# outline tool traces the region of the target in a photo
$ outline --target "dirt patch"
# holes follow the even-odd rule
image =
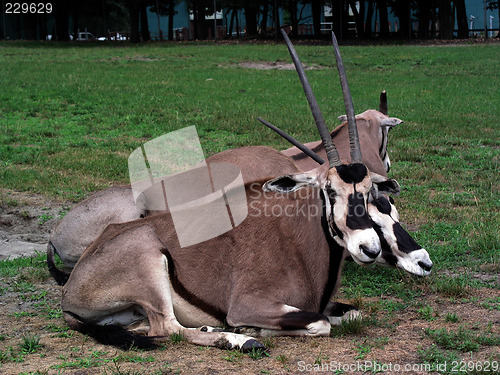
[[[429,291],[414,301],[405,301],[393,296],[360,299],[361,309],[366,323],[361,333],[318,338],[297,338],[287,337],[262,339],[270,354],[257,360],[237,352],[195,346],[184,342],[167,344],[164,348],[147,351],[124,351],[100,344],[86,336],[68,329],[60,310],[61,288],[52,281],[44,267],[38,267],[34,273],[32,269],[19,269],[14,277],[0,279],[0,373],[9,375],[22,373],[59,374],[169,374],[173,373],[192,374],[291,374],[309,372],[334,373],[375,373],[377,368],[369,366],[386,366],[377,369],[383,374],[426,374],[430,372],[420,353],[426,350],[440,350],[444,353],[450,352],[440,347],[425,333],[425,329],[445,329],[454,333],[462,327],[473,335],[485,338],[500,337],[500,291],[496,289],[474,289],[467,298],[449,298]],[[0,223],[1,235],[9,240],[28,241],[44,244],[50,230],[63,212],[70,208],[68,202],[52,201],[36,195],[2,191]],[[461,359],[474,362],[499,361],[498,345],[481,345],[473,352],[456,352]],[[35,335],[39,336],[39,346],[32,354],[23,352],[21,345]],[[418,283],[420,279],[410,286],[427,290],[426,282]],[[338,300],[347,302],[341,290]],[[453,322],[448,316],[457,316]],[[43,215],[52,216],[45,221]]]
[[[260,61],[258,62],[242,62],[235,65],[245,68],[251,69],[264,70],[295,70],[294,63],[276,62]],[[325,68],[320,65],[314,64],[309,65],[303,65],[304,70],[317,70]]]
[[[49,236],[50,231],[56,224],[59,219],[70,209],[73,204],[66,201],[51,200],[38,194],[14,192],[2,189],[0,192],[0,260],[11,259],[21,256],[30,256],[36,251],[45,251],[45,247]]]

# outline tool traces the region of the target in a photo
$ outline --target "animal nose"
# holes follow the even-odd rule
[[[360,245],[360,248],[362,252],[370,258],[373,259],[377,258],[380,253],[380,250],[375,250],[367,247],[363,245]]]
[[[421,261],[419,261],[418,264],[423,270],[428,271],[430,272],[433,265],[432,263],[428,263]]]

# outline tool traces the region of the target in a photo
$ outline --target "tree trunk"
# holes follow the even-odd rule
[[[205,22],[205,11],[206,5],[204,0],[196,0],[195,3],[195,39],[204,40],[206,39],[205,26],[204,28]]]
[[[320,37],[321,33],[321,9],[322,9],[321,5],[321,0],[311,0],[311,4],[313,23],[313,33],[315,37]]]
[[[338,41],[343,41],[343,20],[344,6],[344,2],[340,0],[332,0],[331,4],[332,8],[332,29],[335,34]]]
[[[380,38],[387,39],[390,35],[389,30],[389,26],[387,0],[378,0],[377,2],[377,6],[379,10],[379,23],[380,21],[379,28],[380,29],[379,34]]]
[[[402,39],[411,40],[412,36],[411,13],[411,8],[409,2],[406,1],[396,2],[398,11],[399,25],[399,29],[398,33]]]
[[[239,19],[239,15],[237,11],[236,12],[236,26],[237,38],[241,37],[240,36],[240,30]]]
[[[74,2],[73,5],[73,30],[72,34],[75,39],[78,37],[79,23],[79,16],[78,18],[79,12],[79,2]]]
[[[440,39],[451,39],[453,35],[453,31],[451,28],[451,0],[439,0],[439,19]]]
[[[151,39],[150,36],[148,20],[146,4],[145,0],[141,0],[140,3],[140,26],[141,36],[143,41],[148,41]]]
[[[252,5],[246,5],[244,9],[245,11],[246,31],[247,35],[254,36],[257,34],[257,9]]]
[[[138,1],[134,0],[129,0],[128,5],[129,9],[130,23],[130,42],[133,43],[139,43],[140,41],[139,26],[139,5]]]
[[[24,39],[29,40],[36,40],[37,38],[37,19],[38,15],[34,13],[27,13],[22,16],[24,29]]]
[[[297,9],[297,1],[295,0],[291,0],[288,2],[289,6],[288,10],[290,15],[290,23],[292,28],[291,33],[292,37],[297,37],[298,33]]]
[[[262,35],[266,35],[267,33],[267,25],[269,9],[269,0],[265,0],[267,1],[264,1],[264,4],[262,12],[262,19],[260,27]]]
[[[458,37],[461,38],[468,38],[469,36],[468,24],[467,17],[466,9],[464,0],[456,0],[454,2],[456,9],[457,19],[458,33]]]
[[[418,17],[418,34],[419,38],[428,39],[429,37],[429,28],[430,14],[430,10],[428,5],[428,1],[421,1],[420,3]]]
[[[237,11],[237,9],[235,8],[233,8],[231,13],[231,17],[229,25],[228,36],[230,38],[232,38],[233,28],[234,23],[235,15]]]
[[[168,39],[169,41],[173,41],[174,37],[174,27],[173,27],[175,11],[175,1],[173,0],[169,0],[168,7]]]
[[[66,41],[70,40],[69,37],[69,27],[68,14],[69,16],[68,2],[65,0],[55,0],[53,8],[55,11],[55,28],[56,34],[54,35],[54,39],[60,41]]]
[[[369,0],[368,3],[366,19],[364,27],[364,30],[363,34],[364,38],[369,39],[372,37],[372,22],[374,10],[375,5],[373,0]]]

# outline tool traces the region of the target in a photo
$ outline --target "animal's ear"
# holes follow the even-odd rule
[[[382,120],[380,124],[380,127],[387,127],[391,128],[403,123],[403,120],[393,117],[387,117]]]
[[[370,172],[370,176],[372,181],[372,187],[371,194],[376,198],[381,194],[389,194],[398,195],[400,192],[400,185],[396,180],[388,178],[372,172]]]
[[[301,189],[305,187],[321,187],[320,179],[321,180],[318,176],[317,169],[307,172],[294,174],[284,175],[270,180],[266,182],[263,186],[263,190],[270,192],[290,193]]]
[[[345,115],[340,115],[342,116],[338,116],[338,121],[340,121],[342,123],[346,121],[347,121],[347,116]]]

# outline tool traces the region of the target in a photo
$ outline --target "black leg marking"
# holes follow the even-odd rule
[[[324,315],[328,316],[341,317],[345,314],[350,311],[360,311],[355,306],[338,302],[330,302],[324,312]]]
[[[254,339],[249,339],[251,340],[247,340],[243,345],[242,344],[241,351],[246,353],[248,352],[257,351],[267,352],[267,348],[262,344],[258,341]]]
[[[289,330],[306,329],[307,325],[323,320],[329,322],[326,316],[317,313],[302,311],[295,312],[291,312],[283,315],[279,322],[279,326],[284,330]]]

